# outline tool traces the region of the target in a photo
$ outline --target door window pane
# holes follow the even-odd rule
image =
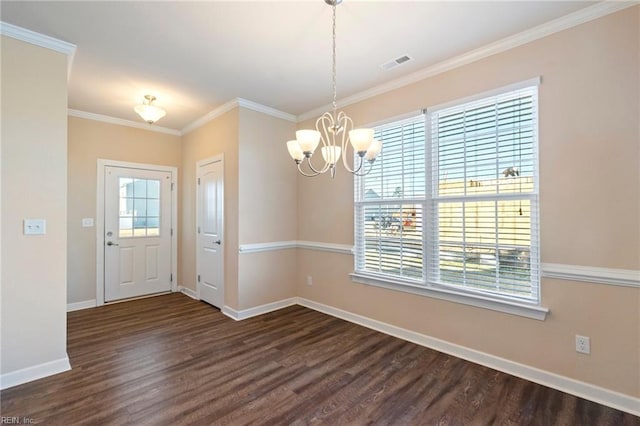
[[[133,196],[136,198],[146,198],[147,190],[147,181],[142,179],[136,179],[134,180],[133,191]]]
[[[148,216],[157,217],[159,216],[159,199],[151,199],[147,200],[147,211],[146,215]]]
[[[159,226],[160,224],[159,217],[147,217],[147,224],[146,229],[148,237],[149,236],[158,236],[159,234]]]
[[[133,213],[135,217],[146,217],[147,213],[146,212],[147,210],[146,199],[134,199],[133,202],[134,206],[134,210]]]
[[[147,181],[147,198],[152,199],[158,199],[160,196],[160,181],[158,180],[151,180]]]

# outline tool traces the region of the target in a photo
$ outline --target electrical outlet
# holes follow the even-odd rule
[[[575,340],[576,352],[586,354],[590,354],[590,338],[586,336],[576,335]]]
[[[307,279],[307,284],[308,286],[312,286],[313,284],[312,276],[307,276],[306,281]]]

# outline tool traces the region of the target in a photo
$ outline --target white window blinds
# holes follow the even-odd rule
[[[531,87],[436,111],[430,111],[428,117],[431,142],[429,170],[429,231],[426,238],[429,252],[427,275],[430,282],[474,292],[491,293],[511,298],[538,301],[539,263],[538,247],[537,117],[537,87]]]
[[[414,118],[376,128],[375,138],[383,142],[383,151],[379,156],[368,175],[356,178],[355,199],[356,260],[356,271],[367,272],[422,281],[424,277],[423,270],[423,216],[426,191],[425,172],[425,135],[424,116]]]
[[[537,83],[529,87],[505,89],[502,93],[470,102],[461,102],[453,106],[429,110],[427,114],[375,128],[375,137],[383,142],[382,151],[369,174],[355,179],[355,275],[412,287],[413,291],[419,287],[507,301],[539,303],[539,288],[537,140]]]

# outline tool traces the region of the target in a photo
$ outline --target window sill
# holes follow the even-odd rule
[[[354,272],[350,274],[352,281],[360,283],[384,288],[453,302],[519,316],[544,321],[549,311],[549,309],[536,305],[532,305],[504,300],[494,299],[477,295],[456,292],[434,287],[425,287],[408,281],[396,280],[392,278],[383,278],[376,276],[358,272]]]

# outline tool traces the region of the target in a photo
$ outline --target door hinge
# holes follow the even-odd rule
[[[173,235],[173,229],[171,229],[170,234],[172,237]]]
[[[197,180],[197,184],[200,185],[201,181],[199,177]]]
[[[197,275],[197,281],[200,282],[201,280],[201,279],[200,275]]]
[[[173,275],[171,272],[170,277],[170,282],[173,282]]]
[[[197,233],[199,234],[201,231],[199,225],[197,228]]]
[[[174,189],[174,185],[176,184],[172,183],[171,184],[171,191],[175,190]]]

